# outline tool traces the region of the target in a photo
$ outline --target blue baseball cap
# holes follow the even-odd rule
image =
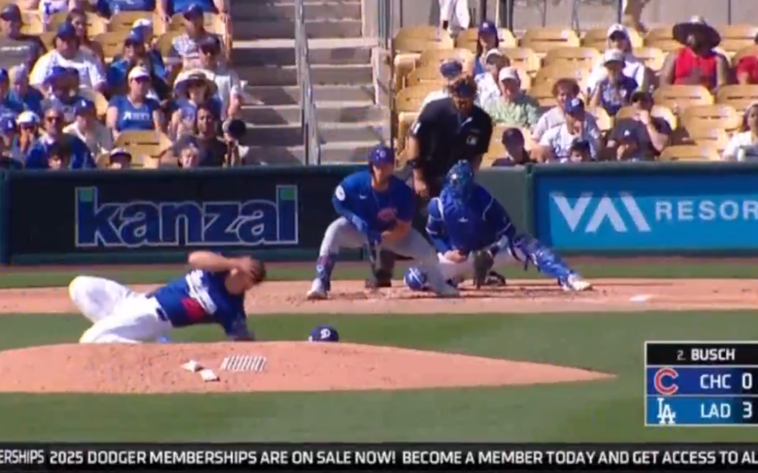
[[[9,75],[8,70],[4,68],[0,68],[0,81],[5,82],[9,81]]]
[[[56,33],[56,38],[67,39],[71,39],[76,37],[76,30],[72,23],[66,21],[58,26]]]
[[[125,45],[144,45],[145,41],[144,37],[140,31],[133,29],[125,39],[124,42]]]
[[[8,116],[3,116],[0,120],[0,132],[5,133],[12,133],[16,131],[16,126],[15,119]]]
[[[573,98],[566,103],[565,110],[566,113],[571,114],[580,113],[585,111],[585,107],[584,103],[581,99],[577,98]]]
[[[525,142],[525,138],[522,132],[519,128],[508,128],[503,131],[501,142],[504,146],[509,147],[518,146],[523,147]]]
[[[391,148],[383,145],[379,145],[371,150],[368,160],[370,165],[383,164],[395,164],[395,159],[394,150]]]
[[[441,75],[446,79],[451,80],[461,75],[463,70],[463,66],[461,62],[452,58],[441,63],[439,69]]]
[[[94,102],[85,98],[82,98],[76,102],[74,109],[75,115],[80,115],[90,113],[94,113],[96,109]]]
[[[491,35],[498,36],[498,31],[497,27],[494,23],[487,21],[483,21],[480,25],[478,29],[478,33],[480,36],[486,34]]]
[[[20,21],[22,18],[22,14],[19,6],[15,4],[7,4],[0,12],[0,18],[4,20],[15,20]]]
[[[192,18],[204,15],[204,11],[201,5],[197,3],[193,3],[184,11],[183,16],[186,18]]]
[[[332,327],[328,325],[319,325],[311,330],[308,339],[311,342],[338,342],[340,338],[337,330]]]
[[[55,66],[50,69],[48,73],[45,77],[44,82],[45,84],[53,82],[64,77],[68,76],[68,69],[64,67],[60,66]]]

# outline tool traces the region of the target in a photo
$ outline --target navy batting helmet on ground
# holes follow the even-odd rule
[[[311,330],[308,340],[312,342],[339,342],[339,335],[336,329],[328,325],[320,325]]]

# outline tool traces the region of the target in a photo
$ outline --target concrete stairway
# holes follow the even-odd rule
[[[383,127],[383,111],[374,102],[374,88],[372,83],[371,50],[376,40],[362,37],[361,0],[305,0],[306,29],[309,33],[313,84],[322,140],[323,162],[348,162],[365,158],[366,150],[390,132]],[[255,100],[244,107],[243,116],[249,127],[243,143],[251,147],[250,157],[271,164],[300,163],[304,154],[300,120],[299,93],[294,51],[294,0],[289,0],[231,1],[235,35],[233,61],[241,79],[248,82],[246,93]]]

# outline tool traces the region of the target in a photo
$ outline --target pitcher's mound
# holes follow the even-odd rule
[[[492,386],[597,380],[611,377],[604,374],[577,369],[538,364],[396,348],[342,343],[276,342],[234,343],[151,345],[55,345],[5,351],[0,353],[0,392],[153,393],[198,392],[314,391],[403,389]],[[221,369],[223,359],[232,355],[246,355],[266,358],[264,371],[226,371]],[[213,382],[204,382],[199,375],[180,368],[191,359],[204,367],[212,369],[220,379]]]

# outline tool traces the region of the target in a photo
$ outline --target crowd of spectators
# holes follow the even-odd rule
[[[421,110],[432,101],[453,96],[453,102],[472,100],[491,117],[498,135],[493,141],[503,146],[496,148],[503,156],[493,156],[492,145],[487,159],[495,165],[509,165],[533,162],[646,161],[658,160],[671,145],[700,145],[699,139],[689,136],[681,120],[687,110],[676,103],[656,103],[657,90],[675,90],[680,86],[694,86],[712,101],[723,88],[736,84],[750,85],[758,84],[758,34],[754,51],[731,58],[719,47],[723,39],[717,30],[699,16],[672,26],[671,37],[679,45],[669,51],[658,68],[650,69],[642,58],[636,57],[631,38],[636,33],[619,24],[612,25],[607,30],[605,46],[595,62],[582,71],[568,61],[552,68],[557,71],[548,82],[551,87],[550,107],[540,102],[532,92],[536,79],[510,60],[507,49],[501,45],[501,31],[492,22],[484,22],[478,28],[476,50],[470,57],[450,57],[441,62],[439,70],[444,87],[426,96]],[[758,158],[758,104],[732,108],[743,117],[741,127],[722,130],[717,122],[709,137],[723,138],[719,144],[713,143],[721,159],[741,161]],[[475,88],[462,88],[470,97],[451,87],[460,77],[474,77]]]
[[[240,140],[246,129],[240,117],[243,95],[239,77],[231,67],[229,37],[232,33],[227,0],[98,0],[92,3],[73,0],[20,0],[0,8],[0,169],[69,169],[151,167],[220,167],[242,165]],[[122,50],[108,58],[104,48],[88,30],[93,17],[107,25],[125,12],[140,12],[124,31]],[[47,46],[42,36],[23,33],[28,18],[39,18],[52,37]],[[162,143],[158,156],[140,155],[133,144],[150,135],[150,142]],[[156,31],[166,32],[178,26],[183,31],[172,34],[168,54],[161,54]],[[207,14],[213,14],[224,27],[224,36],[205,29]],[[65,21],[54,21],[63,14]]]

